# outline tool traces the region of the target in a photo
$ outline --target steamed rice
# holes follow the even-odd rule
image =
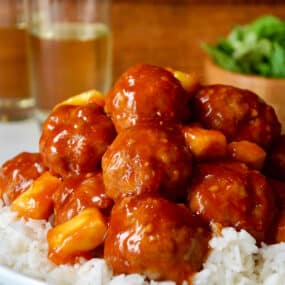
[[[11,212],[9,207],[0,207],[0,264],[31,277],[45,281],[49,284],[62,285],[87,285],[92,284],[105,285],[144,285],[148,284],[155,285],[174,285],[174,282],[146,282],[143,276],[137,274],[113,276],[111,271],[107,266],[103,259],[94,259],[71,266],[64,265],[60,266],[56,266],[47,259],[47,249],[46,234],[52,225],[44,221],[32,220],[25,221],[17,218],[15,213]],[[274,285],[280,285],[285,284],[285,243],[276,244],[271,246],[263,245],[260,249],[256,245],[255,239],[245,231],[238,232],[232,228],[226,228],[222,230],[222,236],[212,238],[210,242],[210,246],[212,250],[202,270],[194,276],[194,285],[251,285],[255,284]]]

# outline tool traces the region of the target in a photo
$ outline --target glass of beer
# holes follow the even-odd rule
[[[110,1],[106,0],[82,0],[78,1],[68,0],[28,0],[27,5],[28,49],[30,86],[32,96],[35,100],[36,108],[35,116],[42,123],[54,105],[67,98],[82,92],[92,89],[96,89],[104,93],[110,88],[111,82],[112,65],[111,52],[111,33],[109,22]]]
[[[28,80],[28,74],[26,50],[26,29],[24,13],[24,0],[1,0],[0,3],[0,121],[8,121],[28,118],[32,115],[34,102],[29,93]]]

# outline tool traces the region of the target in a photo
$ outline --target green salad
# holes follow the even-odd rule
[[[234,27],[232,31],[227,38],[222,38],[215,44],[203,44],[203,47],[208,54],[212,57],[215,63],[224,68],[236,72],[250,74],[255,74],[267,77],[274,77],[276,78],[285,77],[285,21],[273,16],[264,16],[247,25],[239,26]]]

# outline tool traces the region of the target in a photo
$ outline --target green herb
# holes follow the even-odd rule
[[[222,38],[215,44],[203,44],[202,46],[204,49],[213,59],[219,66],[232,71],[249,74],[255,74],[267,77],[285,77],[285,21],[273,16],[264,16],[247,25],[234,27],[232,31],[227,38]]]

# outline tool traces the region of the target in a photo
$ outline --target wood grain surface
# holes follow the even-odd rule
[[[113,61],[114,65],[114,81],[125,70],[130,66],[137,63],[149,63],[164,66],[169,66],[186,71],[196,71],[202,78],[203,72],[203,66],[205,55],[201,48],[201,42],[213,42],[221,36],[225,36],[231,29],[234,25],[247,23],[259,16],[266,14],[272,14],[285,18],[285,1],[227,1],[223,0],[217,1],[179,0],[181,1],[167,0],[142,0],[136,1],[128,0],[114,0],[112,4],[112,22],[114,45],[113,49],[114,53]]]
[[[231,29],[234,25],[247,23],[259,16],[266,14],[271,14],[279,16],[285,19],[285,0],[166,0],[112,0],[111,23],[113,31],[113,77],[115,81],[120,74],[130,66],[137,63],[149,63],[164,66],[169,66],[186,71],[196,71],[201,77],[203,74],[203,65],[205,54],[201,48],[201,42],[213,42],[221,36],[225,36]],[[4,14],[3,4],[11,3],[10,0],[0,0],[0,22],[7,18]]]

